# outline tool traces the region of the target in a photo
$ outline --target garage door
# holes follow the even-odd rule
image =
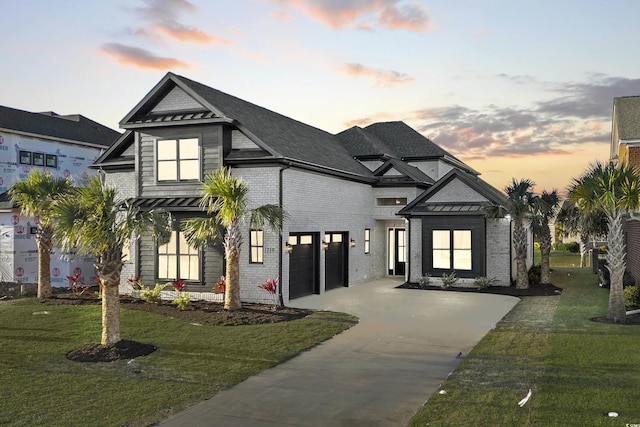
[[[348,235],[347,233],[326,232],[325,235],[325,242],[327,246],[325,253],[325,290],[348,286],[348,253],[347,249]]]
[[[319,249],[317,233],[291,233],[288,239],[288,242],[292,248],[289,258],[289,287],[290,299],[301,297],[315,293],[319,293],[318,255]]]

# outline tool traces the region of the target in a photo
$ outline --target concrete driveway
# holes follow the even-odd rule
[[[307,426],[337,426],[341,427],[404,426],[459,362],[458,353],[467,354],[475,345],[519,300],[513,297],[484,294],[395,289],[402,282],[392,279],[384,279],[294,300],[290,306],[346,312],[360,317],[359,324],[328,341],[282,364],[261,373],[163,422],[160,426],[240,426],[244,427]]]

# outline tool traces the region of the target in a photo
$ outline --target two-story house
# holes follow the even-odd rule
[[[635,166],[640,172],[640,95],[614,98],[613,106],[610,157],[611,162],[626,163]],[[640,286],[640,213],[635,213],[626,219],[624,228],[626,233],[627,247],[627,269],[631,274],[636,284]]]
[[[388,276],[398,276],[414,282],[427,273],[435,277],[454,270],[458,276],[469,279],[479,276],[495,277],[501,285],[509,286],[512,281],[510,227],[508,219],[486,219],[481,212],[482,203],[503,203],[504,195],[477,177],[478,173],[402,122],[377,123],[363,128],[355,127],[334,135],[173,73],[168,73],[119,123],[126,132],[95,163],[126,198],[141,209],[163,208],[171,212],[175,224],[172,242],[157,248],[147,235],[132,243],[129,260],[122,274],[122,292],[128,292],[127,278],[140,277],[145,284],[162,283],[179,277],[187,281],[189,292],[202,292],[204,298],[223,274],[224,263],[221,247],[199,250],[187,246],[179,226],[184,219],[204,214],[198,206],[200,184],[205,175],[224,165],[232,168],[232,173],[248,182],[250,202],[256,206],[268,203],[281,205],[288,214],[281,236],[266,230],[250,230],[246,225],[241,260],[241,296],[244,301],[266,301],[268,296],[258,286],[268,278],[281,277],[283,301]]]
[[[90,167],[100,154],[106,150],[118,137],[119,133],[81,115],[59,115],[52,112],[36,113],[0,106],[0,281],[36,283],[38,279],[37,250],[35,240],[36,218],[24,217],[10,201],[7,192],[15,182],[26,178],[32,170],[48,170],[54,177],[70,177],[77,183],[90,174],[96,173]],[[51,278],[53,286],[68,286],[66,276],[79,272],[86,284],[93,284],[95,277],[93,266],[94,260],[81,257],[64,257],[59,253],[53,253],[51,259]]]

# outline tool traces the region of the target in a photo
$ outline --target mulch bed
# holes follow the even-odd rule
[[[223,308],[223,303],[203,301],[192,301],[191,306],[184,310],[180,310],[168,301],[164,301],[154,304],[123,295],[120,299],[121,307],[130,309],[150,312],[178,319],[192,324],[230,326],[263,324],[290,321],[303,318],[311,314],[312,310],[284,307],[275,308],[269,305],[243,303],[242,309],[230,311]],[[127,340],[123,340],[109,347],[98,344],[87,344],[73,350],[66,355],[68,359],[81,362],[110,362],[115,360],[130,359],[150,354],[156,350],[156,346]],[[53,297],[43,303],[50,305],[68,304],[77,305],[100,305],[101,301],[93,290],[89,290],[80,295],[64,289],[55,289]]]
[[[438,286],[429,285],[424,287],[417,283],[404,283],[397,288],[409,289],[432,290],[444,291],[465,292],[486,293],[493,294],[506,295],[518,297],[533,296],[548,296],[559,295],[562,293],[562,289],[552,284],[531,284],[528,289],[518,289],[514,286],[492,286],[485,289],[480,289],[472,287],[451,287],[445,288]]]

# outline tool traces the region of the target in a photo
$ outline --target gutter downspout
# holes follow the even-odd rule
[[[278,297],[280,306],[284,307],[284,301],[282,289],[283,282],[282,278],[283,270],[282,263],[283,265],[283,253],[284,249],[283,230],[279,234],[279,259],[278,272],[280,279],[280,285],[278,288]],[[285,166],[280,168],[279,173],[279,205],[282,210],[283,208],[283,174],[285,170],[291,168],[291,163],[289,163]],[[284,229],[284,217],[283,219],[283,229]]]

